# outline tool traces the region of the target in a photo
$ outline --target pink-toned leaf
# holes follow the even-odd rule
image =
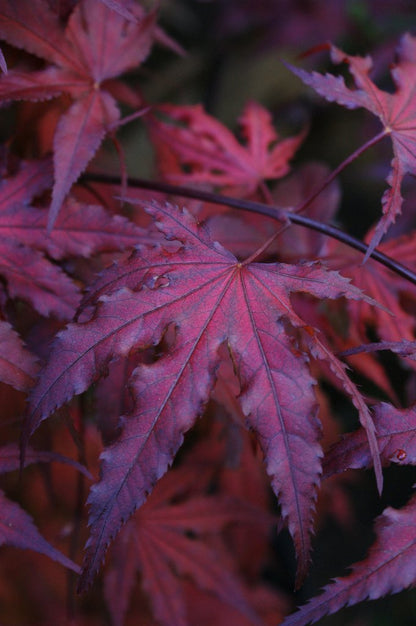
[[[46,235],[46,212],[28,206],[31,200],[50,186],[52,181],[52,167],[49,158],[36,162],[22,163],[17,174],[2,181],[0,188],[0,272],[7,281],[7,290],[10,296],[26,299],[43,315],[53,314],[60,318],[71,319],[79,301],[79,291],[77,287],[65,273],[34,248],[39,248],[60,258],[66,254],[82,252],[75,242],[58,252],[59,245],[63,239],[58,236],[53,240]],[[98,245],[97,238],[92,238],[91,253]],[[108,228],[108,221],[116,225],[118,220],[113,221],[109,217],[104,229]],[[102,244],[110,243],[109,239],[104,237]],[[88,210],[85,217],[88,223]],[[104,225],[106,220],[102,219]]]
[[[107,546],[122,524],[144,500],[155,483],[164,473],[182,442],[184,432],[190,428],[207,401],[214,382],[214,372],[220,361],[219,348],[225,341],[232,355],[241,385],[240,400],[248,425],[255,431],[264,452],[266,467],[295,541],[299,562],[300,577],[305,574],[309,557],[311,529],[316,489],[320,472],[319,428],[315,416],[314,382],[308,371],[307,356],[295,350],[289,329],[305,325],[291,306],[291,292],[303,291],[322,298],[365,297],[344,278],[314,263],[295,266],[280,264],[240,263],[227,251],[212,241],[187,213],[181,213],[173,207],[154,205],[148,208],[168,241],[143,255],[137,254],[121,266],[111,268],[99,282],[100,302],[88,321],[70,325],[58,337],[49,362],[32,396],[31,413],[26,425],[26,439],[46,417],[74,395],[84,391],[105,372],[110,359],[159,343],[168,325],[175,325],[175,340],[171,352],[152,364],[138,366],[130,382],[136,405],[133,414],[123,417],[121,437],[102,454],[102,480],[91,490],[91,534],[82,585],[87,585],[100,564]]]
[[[42,537],[34,525],[29,515],[16,504],[7,499],[4,494],[0,490],[0,545],[8,545],[23,549],[27,549],[34,550],[45,555],[77,573],[79,572],[79,566],[72,561],[57,550]]]
[[[376,434],[381,460],[384,466],[391,463],[406,464],[416,464],[416,407],[405,409],[398,409],[387,403],[382,403],[374,407],[374,420],[376,427]],[[365,432],[361,429],[347,435],[330,449],[324,460],[324,473],[325,477],[350,469],[367,468],[371,466],[372,460]]]
[[[376,521],[376,530],[377,538],[370,550],[367,558],[353,566],[352,573],[345,577],[337,579],[331,584],[325,587],[322,594],[312,599],[298,611],[283,621],[282,626],[305,626],[310,623],[314,623],[324,616],[334,613],[344,606],[351,606],[363,600],[380,598],[388,593],[396,593],[416,583],[416,540],[415,531],[416,499],[414,495],[406,507],[400,510],[388,507]]]
[[[154,551],[163,556],[164,576],[166,582],[173,577],[173,573],[166,574],[166,561],[172,563],[182,578],[192,578],[198,587],[206,590],[218,597],[225,603],[234,607],[243,615],[252,619],[253,624],[260,626],[260,620],[256,616],[245,597],[244,589],[238,579],[226,566],[226,560],[221,558],[221,553],[215,552],[208,546],[201,542],[189,540],[185,535],[171,530],[167,527],[160,529],[148,526],[142,529],[146,543],[146,551],[151,544]],[[156,594],[157,586],[152,589],[155,613],[165,612],[166,594],[169,598],[169,589],[165,589],[162,594]],[[167,621],[166,616],[161,622],[167,626],[172,623],[172,616]]]
[[[73,104],[67,113],[61,117],[54,139],[55,182],[47,228],[52,229],[63,201],[71,186],[76,181],[91,159],[100,145],[106,133],[108,127],[119,119],[119,111],[115,102],[110,94],[96,90],[90,93]]]
[[[240,120],[242,134],[246,141],[245,145],[240,144],[231,132],[221,123],[205,112],[200,105],[190,106],[163,105],[159,108],[166,121],[153,119],[150,126],[155,145],[158,153],[161,172],[167,177],[178,182],[188,182],[208,183],[215,186],[236,188],[246,194],[254,192],[265,180],[280,178],[288,173],[290,160],[303,140],[304,133],[288,139],[280,139],[273,127],[270,113],[258,103],[251,102],[246,105]]]
[[[83,68],[83,73],[91,78],[100,85],[104,81],[115,77],[141,64],[148,55],[154,39],[155,18],[156,14],[152,12],[146,15],[143,8],[135,2],[124,3],[125,7],[129,6],[129,13],[135,15],[137,19],[133,20],[124,17],[101,2],[94,0],[85,0],[78,4],[70,18],[66,32],[66,36],[75,51],[78,61]]]
[[[348,88],[342,78],[329,75],[323,76],[317,73],[310,73],[291,67],[292,71],[324,97],[349,108],[364,107],[380,118],[385,134],[392,139],[393,153],[392,168],[387,180],[390,187],[383,196],[382,203],[383,214],[374,231],[366,256],[366,260],[381,240],[386,231],[400,213],[402,204],[401,187],[403,176],[408,173],[414,175],[416,171],[415,151],[416,143],[414,95],[414,85],[416,77],[416,39],[407,33],[402,37],[398,51],[398,61],[390,71],[397,90],[392,94],[379,89],[371,79],[369,75],[372,65],[370,57],[351,56],[331,45],[331,57],[334,63],[346,62],[355,82],[355,89]]]
[[[17,6],[7,0],[0,0],[0,37],[11,43],[43,58],[54,65],[34,74],[21,72],[4,77],[4,85],[0,89],[4,101],[16,99],[44,100],[66,92],[76,101],[60,118],[54,137],[54,160],[55,178],[49,222],[49,230],[53,226],[62,203],[69,189],[89,163],[108,131],[115,128],[120,115],[111,93],[105,91],[102,83],[140,64],[147,56],[155,37],[155,11],[148,14],[134,2],[129,3],[129,10],[137,16],[137,20],[128,20],[97,0],[85,0],[76,5],[64,31],[57,14],[51,11],[46,0],[40,0],[35,4],[28,0],[20,0]]]

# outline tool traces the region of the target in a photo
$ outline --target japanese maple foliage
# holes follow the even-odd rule
[[[181,57],[188,23],[195,29],[203,10],[211,16],[217,37],[230,32],[230,41],[215,52],[225,58],[254,27],[229,23],[241,12],[183,2],[183,23],[158,3],[130,0],[0,0],[1,70],[0,93],[5,121],[0,152],[0,418],[1,530],[0,591],[2,624],[154,624],[180,626],[219,624],[306,626],[342,608],[415,586],[415,497],[406,472],[416,464],[416,234],[416,214],[410,201],[401,217],[403,178],[416,173],[414,155],[416,38],[404,33],[391,74],[395,89],[390,94],[371,79],[372,58],[347,54],[331,43],[316,48],[329,49],[333,63],[345,63],[352,79],[290,67],[294,73],[326,99],[351,109],[366,108],[383,124],[381,132],[353,146],[356,135],[367,137],[368,127],[348,134],[349,155],[331,138],[340,158],[334,170],[320,161],[323,141],[316,141],[314,111],[305,95],[302,105],[288,104],[270,95],[261,102],[245,91],[243,106],[233,108],[235,131],[214,113],[215,92],[200,103],[182,89],[177,70],[197,52]],[[357,202],[344,207],[344,169],[362,163],[361,185],[376,176],[385,184],[375,145],[390,136],[394,156],[381,202],[382,208],[362,242],[342,224],[345,215],[365,213]],[[308,575],[314,587],[314,536],[319,547],[335,542],[328,525],[330,518],[359,560],[345,576],[333,562],[335,581],[295,612],[294,588],[299,591]],[[359,543],[354,493],[365,490],[367,524],[374,520],[375,542]],[[315,19],[300,4],[279,30],[292,42],[294,22]],[[228,66],[214,59],[210,90],[222,92],[218,74]],[[136,179],[132,163],[158,172],[158,180]],[[391,494],[391,480],[402,471],[404,478],[397,500]],[[270,33],[262,16],[256,27],[266,37]],[[265,2],[257,10],[268,15],[274,3]],[[337,11],[337,31],[342,31],[343,10]],[[127,120],[137,136],[121,130]],[[283,67],[287,79],[303,85]],[[368,150],[367,162],[357,160]]]
[[[334,101],[350,109],[364,107],[377,116],[383,125],[383,130],[377,140],[381,139],[384,135],[391,137],[394,157],[391,164],[392,169],[387,178],[390,188],[384,194],[382,198],[383,214],[372,236],[367,255],[377,246],[385,233],[401,211],[402,201],[401,190],[402,178],[408,173],[415,175],[416,165],[414,156],[416,140],[414,122],[414,104],[413,100],[416,71],[416,39],[407,33],[402,37],[398,52],[398,62],[393,66],[391,73],[396,89],[395,93],[391,94],[378,88],[371,79],[369,74],[372,67],[371,57],[350,56],[334,46],[330,46],[331,58],[334,63],[347,63],[354,80],[356,89],[351,89],[346,86],[343,78],[330,75],[323,76],[316,73],[309,74],[303,70],[291,68],[301,79],[330,101]]]

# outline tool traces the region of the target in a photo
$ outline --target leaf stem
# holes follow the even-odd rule
[[[150,190],[204,201],[260,214],[285,223],[290,222],[316,231],[333,238],[358,251],[365,255],[368,249],[366,244],[345,232],[335,227],[296,213],[291,210],[254,201],[236,198],[202,190],[168,183],[131,177],[126,181],[130,187]],[[390,257],[375,249],[369,256],[403,278],[416,285],[416,273]],[[116,185],[122,184],[119,176],[95,173],[85,173],[80,180],[84,181]],[[376,137],[365,144],[368,148],[370,143],[375,144]],[[363,146],[357,153],[363,151]],[[347,158],[352,159],[353,155]],[[380,140],[381,136],[376,136]]]
[[[295,213],[300,213],[304,211],[333,181],[346,167],[360,156],[368,149],[381,141],[388,134],[385,129],[365,143],[356,150],[334,169],[317,189],[305,200],[300,203],[294,210]]]

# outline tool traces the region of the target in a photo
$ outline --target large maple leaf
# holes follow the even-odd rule
[[[384,234],[400,212],[402,204],[401,187],[403,176],[408,173],[416,175],[416,112],[414,95],[416,80],[416,38],[408,34],[402,37],[398,52],[398,61],[390,71],[396,87],[395,93],[389,93],[378,88],[369,76],[372,65],[371,58],[348,55],[334,46],[330,47],[332,62],[337,63],[346,62],[355,82],[356,90],[347,87],[342,77],[328,74],[324,76],[316,72],[310,73],[289,65],[293,72],[325,98],[352,109],[363,107],[375,114],[381,121],[386,136],[390,136],[393,148],[392,168],[387,180],[390,187],[384,194],[382,200],[383,214],[373,234],[367,254],[367,258],[380,241]]]
[[[76,394],[81,393],[106,372],[108,363],[118,357],[159,343],[169,326],[175,336],[169,351],[152,364],[138,364],[129,382],[136,406],[131,414],[121,419],[122,435],[102,453],[102,478],[92,489],[89,500],[91,530],[81,587],[86,586],[99,566],[107,546],[122,524],[144,501],[155,483],[166,471],[188,430],[202,411],[215,382],[215,373],[221,361],[220,346],[228,346],[240,383],[240,400],[247,424],[256,434],[264,453],[266,467],[295,543],[299,564],[299,580],[306,573],[310,550],[310,534],[320,470],[319,426],[316,417],[316,405],[307,354],[297,345],[297,336],[304,334],[319,358],[327,359],[360,412],[360,419],[367,430],[380,488],[381,474],[372,420],[361,396],[346,375],[341,363],[324,346],[315,332],[306,325],[293,309],[290,298],[292,292],[305,292],[318,298],[363,298],[363,294],[346,279],[316,263],[299,265],[269,264],[239,261],[198,227],[193,217],[172,207],[155,204],[147,207],[166,239],[163,244],[135,254],[126,263],[110,268],[97,282],[81,321],[70,325],[58,336],[49,361],[31,398],[31,410],[26,427],[26,439],[46,417]]]
[[[46,60],[49,64],[45,69],[34,72],[11,70],[0,82],[0,98],[3,102],[18,99],[45,100],[67,92],[74,102],[59,119],[54,138],[54,165],[55,179],[49,221],[50,228],[55,221],[63,200],[70,188],[95,154],[107,132],[116,126],[120,116],[116,101],[112,94],[119,94],[119,85],[113,79],[127,70],[137,66],[146,58],[154,39],[155,13],[145,14],[143,9],[134,3],[129,3],[137,20],[128,20],[97,0],[85,0],[77,4],[64,30],[58,15],[51,10],[46,0],[20,0],[16,3],[11,0],[0,0],[0,38]]]

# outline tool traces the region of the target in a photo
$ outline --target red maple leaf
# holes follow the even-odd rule
[[[402,180],[405,174],[416,174],[415,150],[416,146],[416,114],[414,93],[416,77],[416,39],[407,33],[402,37],[398,52],[398,61],[390,71],[397,91],[392,94],[378,88],[370,78],[369,73],[372,67],[371,57],[350,56],[334,46],[330,46],[331,58],[334,63],[347,63],[355,82],[356,90],[347,87],[342,77],[328,74],[324,76],[316,72],[310,73],[292,66],[288,66],[294,73],[329,101],[334,101],[350,109],[364,107],[379,117],[384,129],[383,134],[391,137],[394,157],[391,164],[392,168],[387,180],[391,188],[384,193],[382,200],[383,215],[374,231],[367,253],[366,259],[378,244],[389,227],[401,211],[402,202],[401,189]]]
[[[241,616],[251,617],[256,624],[258,619],[246,598],[242,582],[230,566],[230,556],[220,538],[222,530],[231,525],[250,524],[253,532],[262,526],[270,527],[274,519],[261,510],[241,500],[220,495],[206,496],[186,494],[189,477],[189,469],[184,467],[179,470],[173,470],[160,481],[149,499],[123,529],[113,546],[111,553],[111,566],[107,570],[105,580],[105,594],[115,624],[122,624],[129,600],[136,572],[140,571],[144,586],[150,598],[156,618],[163,625],[188,625],[183,579],[191,579],[198,588],[205,589],[228,605],[238,610]],[[210,542],[212,535],[216,535],[216,541]]]
[[[60,117],[54,136],[54,169],[55,179],[49,218],[49,228],[53,225],[66,194],[94,155],[108,131],[117,125],[120,115],[114,96],[120,97],[120,85],[113,79],[127,70],[137,66],[146,58],[154,39],[155,13],[146,15],[141,7],[131,1],[131,11],[138,19],[134,21],[128,20],[97,0],[86,0],[76,6],[64,30],[58,15],[51,10],[46,0],[20,0],[16,3],[11,0],[0,0],[0,37],[9,43],[44,59],[49,63],[45,69],[34,72],[11,70],[0,82],[0,97],[3,102],[17,99],[44,100],[66,93],[72,97],[73,103]]]
[[[257,102],[248,102],[239,120],[240,130],[246,144],[241,144],[230,131],[219,121],[206,113],[200,105],[187,106],[163,105],[157,108],[164,117],[160,120],[152,117],[150,124],[153,141],[157,151],[160,170],[165,177],[176,182],[189,182],[207,183],[216,187],[225,188],[241,194],[251,194],[259,189],[264,191],[264,184],[266,180],[281,178],[289,172],[289,162],[306,135],[303,132],[293,138],[281,139],[273,128],[271,114]]]
[[[309,558],[311,528],[320,467],[319,427],[316,418],[316,405],[307,354],[297,347],[297,334],[304,335],[306,344],[316,357],[327,360],[360,412],[360,418],[367,431],[376,468],[377,482],[381,488],[381,474],[372,420],[362,397],[346,375],[343,366],[293,309],[290,298],[292,292],[305,292],[320,298],[366,298],[348,280],[316,263],[294,265],[242,262],[208,237],[191,216],[172,207],[154,204],[148,207],[166,240],[163,244],[134,255],[130,260],[105,272],[95,287],[96,308],[87,310],[85,321],[69,325],[58,337],[50,359],[31,398],[31,412],[26,425],[26,439],[46,417],[76,394],[81,393],[106,372],[107,364],[116,357],[159,343],[169,326],[174,333],[170,351],[151,364],[139,364],[129,381],[136,408],[121,420],[122,434],[102,455],[102,477],[89,494],[91,530],[81,587],[88,585],[101,562],[107,546],[124,522],[145,500],[156,481],[164,474],[183,440],[183,433],[190,428],[206,403],[215,381],[215,372],[221,360],[219,349],[225,344],[231,354],[240,383],[240,400],[247,424],[256,434],[264,453],[266,468],[294,540],[299,561],[299,579],[305,574]]]

